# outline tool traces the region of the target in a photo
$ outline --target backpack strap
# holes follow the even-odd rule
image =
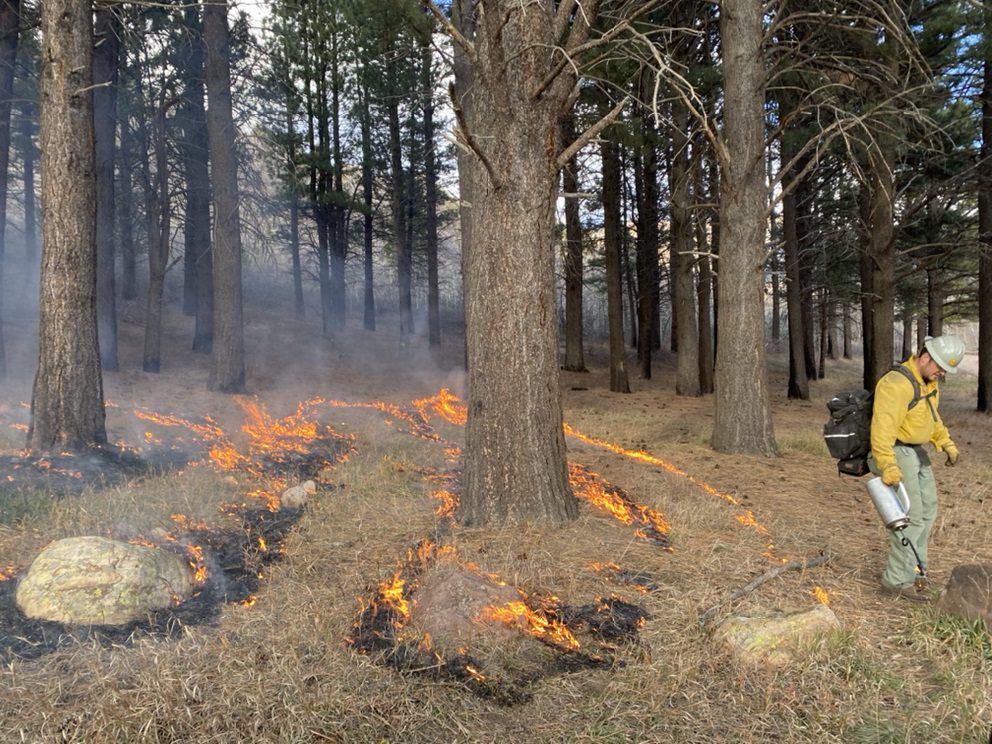
[[[926,400],[929,410],[934,421],[937,421],[937,416],[930,398],[935,396],[937,392],[937,388],[925,395],[921,395],[921,389],[919,384],[912,372],[908,368],[901,364],[893,366],[892,371],[896,371],[900,373],[910,381],[913,391],[913,397],[906,410],[912,410],[919,402],[922,398]]]

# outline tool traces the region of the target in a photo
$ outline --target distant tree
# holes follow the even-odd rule
[[[186,205],[184,220],[184,311],[196,316],[192,351],[200,353],[211,353],[213,340],[213,254],[210,231],[210,190],[208,160],[208,136],[206,114],[204,103],[205,87],[203,75],[204,57],[202,24],[198,5],[190,4],[183,8],[178,60],[182,67],[184,87],[177,117],[181,128],[180,149],[185,179]]]
[[[992,9],[983,4],[983,37],[981,105],[981,142],[977,173],[979,234],[979,332],[977,410],[986,413],[992,412]]]
[[[621,185],[620,166],[617,143],[612,140],[609,131],[601,141],[603,229],[607,292],[607,307],[609,330],[609,347],[610,391],[627,394],[630,390],[626,366],[626,357],[623,324],[622,277],[620,254],[622,229],[620,197]]]
[[[97,318],[102,370],[117,370],[118,358],[115,264],[115,170],[117,147],[117,97],[121,26],[116,7],[104,4],[95,11],[95,49],[93,55],[93,101],[97,196],[96,238],[97,244]]]
[[[4,320],[3,303],[3,273],[5,257],[5,238],[7,215],[8,177],[8,169],[11,140],[11,114],[14,83],[14,74],[20,30],[20,0],[1,0],[0,5],[0,381],[6,377],[6,364],[3,329]]]
[[[91,5],[87,0],[46,0],[42,8],[41,144],[42,160],[43,247],[39,331],[39,361],[33,389],[28,444],[33,451],[76,450],[106,442],[105,418],[96,313],[95,170],[93,143],[92,74],[93,28]]]
[[[565,207],[565,240],[564,263],[565,287],[565,351],[564,370],[586,372],[583,344],[583,237],[580,217],[578,159],[577,155],[572,157],[562,172]],[[573,142],[576,138],[574,112],[564,117],[562,137],[565,144]]]
[[[242,291],[242,252],[234,120],[232,111],[230,65],[230,36],[227,20],[227,2],[203,2],[203,17],[205,56],[204,74],[208,101],[207,117],[214,212],[214,340],[208,385],[210,389],[231,393],[245,391],[245,372]]]

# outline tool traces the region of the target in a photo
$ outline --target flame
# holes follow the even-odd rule
[[[459,503],[459,497],[455,494],[445,489],[438,489],[433,492],[433,497],[440,502],[435,508],[435,515],[443,518],[452,516],[457,508]]]
[[[826,605],[830,605],[829,593],[821,587],[817,585],[811,592],[821,604]]]
[[[430,419],[426,412],[427,408],[432,408],[437,415],[449,423],[459,426],[464,426],[467,421],[467,408],[461,404],[460,399],[447,388],[442,388],[437,394],[431,397],[414,401],[413,405],[418,411],[426,423]]]
[[[660,513],[649,507],[633,503],[623,497],[621,491],[613,487],[598,475],[585,467],[573,464],[569,468],[569,480],[576,496],[609,513],[625,524],[636,524],[649,526],[663,536],[670,532],[670,526]],[[646,533],[639,531],[639,537],[648,538]]]
[[[266,542],[263,537],[259,536],[258,541],[259,548],[261,552],[267,552],[268,550]]]
[[[397,573],[392,579],[381,582],[379,586],[380,597],[383,602],[397,612],[402,618],[402,624],[406,622],[409,618],[410,612],[409,602],[404,598],[403,593],[404,586],[406,582]]]
[[[580,648],[579,642],[567,627],[558,621],[547,617],[543,614],[535,612],[522,601],[512,601],[500,607],[492,606],[484,608],[477,621],[482,620],[501,623],[527,630],[534,635],[559,647],[571,650]]]
[[[241,602],[241,605],[248,608],[253,607],[257,601],[257,597],[254,595],[249,595],[246,599]]]
[[[17,568],[12,565],[7,565],[7,566],[0,568],[0,582],[10,580],[15,576],[17,572]]]
[[[204,560],[203,547],[195,545],[184,545],[185,548],[190,558],[189,564],[194,571],[194,584],[201,585],[205,583],[207,579],[207,569]]]

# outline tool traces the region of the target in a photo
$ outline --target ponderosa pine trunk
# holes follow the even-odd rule
[[[90,3],[83,0],[47,0],[42,6],[41,122],[43,242],[39,328],[39,361],[33,389],[28,444],[32,452],[78,450],[107,442],[96,314],[96,192],[93,140],[92,79],[93,22]]]
[[[158,373],[161,369],[161,336],[163,292],[171,245],[171,208],[168,183],[169,178],[168,157],[165,138],[166,110],[163,91],[155,117],[153,153],[156,161],[155,182],[157,195],[153,217],[155,232],[149,246],[149,278],[146,307],[143,365],[143,372]]]
[[[363,325],[366,330],[372,331],[376,330],[374,283],[374,226],[373,217],[374,191],[371,112],[369,108],[369,89],[364,77],[371,73],[365,70],[359,96],[360,108],[359,116],[361,133],[363,204],[363,292],[364,296],[363,311]]]
[[[721,166],[720,205],[721,245],[719,263],[718,307],[732,309],[720,315],[715,372],[715,411],[712,447],[719,452],[777,455],[771,415],[764,340],[764,264],[767,203],[767,188],[764,175],[764,120],[765,86],[762,49],[763,35],[762,21],[763,3],[753,0],[725,0],[720,9],[720,34],[723,45],[724,115],[723,144],[726,152]]]
[[[120,50],[120,21],[113,6],[102,6],[95,11],[95,47],[93,57],[93,75],[94,139],[96,170],[97,303],[98,331],[102,370],[116,370],[118,366],[118,331],[117,326],[115,264],[115,175],[117,115],[117,85]]]
[[[804,348],[804,314],[800,276],[799,255],[799,243],[797,227],[798,219],[795,190],[791,189],[782,198],[783,228],[783,238],[785,258],[786,294],[789,359],[789,376],[787,388],[788,399],[809,400],[809,376],[806,371],[806,360]],[[787,163],[791,161],[794,153],[790,137],[785,137],[782,147],[782,160]],[[795,170],[791,168],[782,182],[791,183],[796,177]]]
[[[979,260],[979,325],[977,411],[987,413],[992,411],[992,50],[987,46],[992,40],[992,10],[986,10],[985,25],[986,57],[983,64],[983,85],[981,95],[982,131],[981,154],[978,163],[978,208],[980,249]]]
[[[421,81],[423,152],[424,162],[425,254],[427,266],[427,295],[428,341],[430,346],[437,347],[441,344],[440,304],[438,250],[439,239],[438,234],[437,156],[435,138],[433,75],[433,57],[430,34],[421,39]],[[433,33],[433,24],[429,27]]]
[[[227,23],[227,2],[203,3],[205,59],[204,73],[208,100],[207,116],[214,216],[214,341],[208,386],[212,390],[233,393],[245,392],[245,378],[242,293],[242,254],[235,136],[230,83],[230,38]]]
[[[472,165],[472,240],[463,246],[468,364],[468,388],[464,488],[457,516],[466,525],[499,525],[534,523],[555,526],[577,517],[578,509],[567,478],[558,363],[558,327],[554,287],[554,220],[560,154],[559,122],[575,83],[573,67],[559,64],[559,47],[569,50],[586,38],[593,15],[571,15],[563,4],[560,17],[552,0],[526,3],[496,0],[477,13],[474,41],[462,42],[475,73],[470,118],[458,112],[460,135],[476,155]]]
[[[894,341],[895,301],[895,233],[893,220],[895,200],[895,158],[890,145],[878,141],[869,151],[870,202],[868,226],[869,253],[872,266],[872,343],[871,352],[873,373],[869,390],[889,370],[895,359]]]

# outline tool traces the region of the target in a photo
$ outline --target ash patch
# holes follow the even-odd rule
[[[173,545],[164,545],[163,549],[183,550],[188,545],[200,546],[203,552],[203,562],[207,569],[207,580],[189,600],[172,608],[151,613],[144,619],[117,626],[78,626],[27,618],[16,605],[15,597],[17,581],[14,575],[0,582],[0,663],[15,658],[30,660],[75,643],[89,641],[106,646],[125,645],[143,634],[177,639],[185,626],[208,624],[216,621],[225,605],[251,602],[258,587],[263,569],[282,558],[282,543],[302,515],[303,509],[283,509],[275,513],[265,509],[245,509],[230,513],[235,524],[216,529],[192,529],[179,536]]]
[[[0,496],[8,496],[32,492],[44,492],[59,497],[78,494],[89,488],[103,488],[116,486],[182,468],[189,462],[189,454],[177,449],[162,450],[153,454],[140,456],[128,449],[106,446],[92,448],[77,454],[62,453],[37,456],[0,456]]]
[[[640,627],[650,616],[646,611],[615,596],[576,608],[552,596],[529,595],[457,562],[451,550],[426,539],[412,549],[394,577],[369,587],[359,617],[346,640],[359,652],[376,656],[381,662],[401,672],[427,675],[439,681],[457,681],[474,693],[505,706],[529,701],[531,685],[541,679],[589,668],[607,668],[618,663],[621,644],[636,644]]]

